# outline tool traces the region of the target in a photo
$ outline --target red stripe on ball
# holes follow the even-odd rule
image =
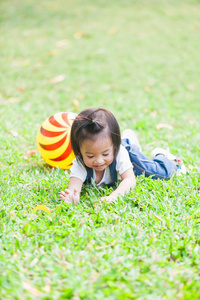
[[[61,135],[66,132],[66,131],[67,130],[58,132],[50,131],[49,131],[45,129],[42,127],[41,126],[40,131],[43,136],[50,137],[56,137],[60,135]]]
[[[68,114],[64,113],[62,113],[62,118],[71,128],[71,125],[68,118]]]
[[[72,150],[71,148],[71,144],[70,143],[64,153],[60,156],[56,158],[52,159],[49,160],[60,162],[59,161],[65,160],[70,154]]]
[[[49,123],[55,126],[56,127],[63,128],[65,128],[68,127],[61,124],[55,120],[54,116],[51,116],[49,119]]]
[[[43,149],[48,151],[55,150],[63,145],[66,140],[66,135],[64,138],[57,142],[53,144],[44,145],[44,144],[39,143],[40,145]]]

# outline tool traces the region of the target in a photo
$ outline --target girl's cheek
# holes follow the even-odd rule
[[[83,159],[83,160],[86,166],[91,167],[91,161],[88,159],[87,158]]]

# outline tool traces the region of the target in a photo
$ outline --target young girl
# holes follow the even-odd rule
[[[120,195],[124,195],[136,186],[135,175],[143,174],[146,176],[151,176],[156,179],[158,178],[169,179],[172,174],[179,169],[182,171],[182,162],[170,153],[160,148],[155,149],[152,153],[152,160],[144,156],[136,136],[132,130],[125,130],[121,137],[118,123],[113,114],[108,110],[101,108],[99,109],[91,108],[83,111],[76,117],[72,125],[71,132],[71,142],[72,148],[76,157],[71,168],[71,172],[68,189],[60,193],[60,197],[67,203],[71,203],[78,204],[83,183],[91,183],[92,178],[97,185],[106,186],[116,185],[115,184],[120,176],[121,181],[117,188],[108,196],[101,199],[111,201]]]

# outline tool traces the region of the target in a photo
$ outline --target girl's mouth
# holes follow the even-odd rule
[[[103,165],[101,165],[96,166],[95,164],[94,168],[97,169],[101,169],[105,167],[105,164],[101,164]]]

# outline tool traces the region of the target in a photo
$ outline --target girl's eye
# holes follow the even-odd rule
[[[89,159],[93,158],[93,156],[88,156]]]
[[[103,154],[103,156],[108,156],[109,154],[108,152],[107,154]]]

